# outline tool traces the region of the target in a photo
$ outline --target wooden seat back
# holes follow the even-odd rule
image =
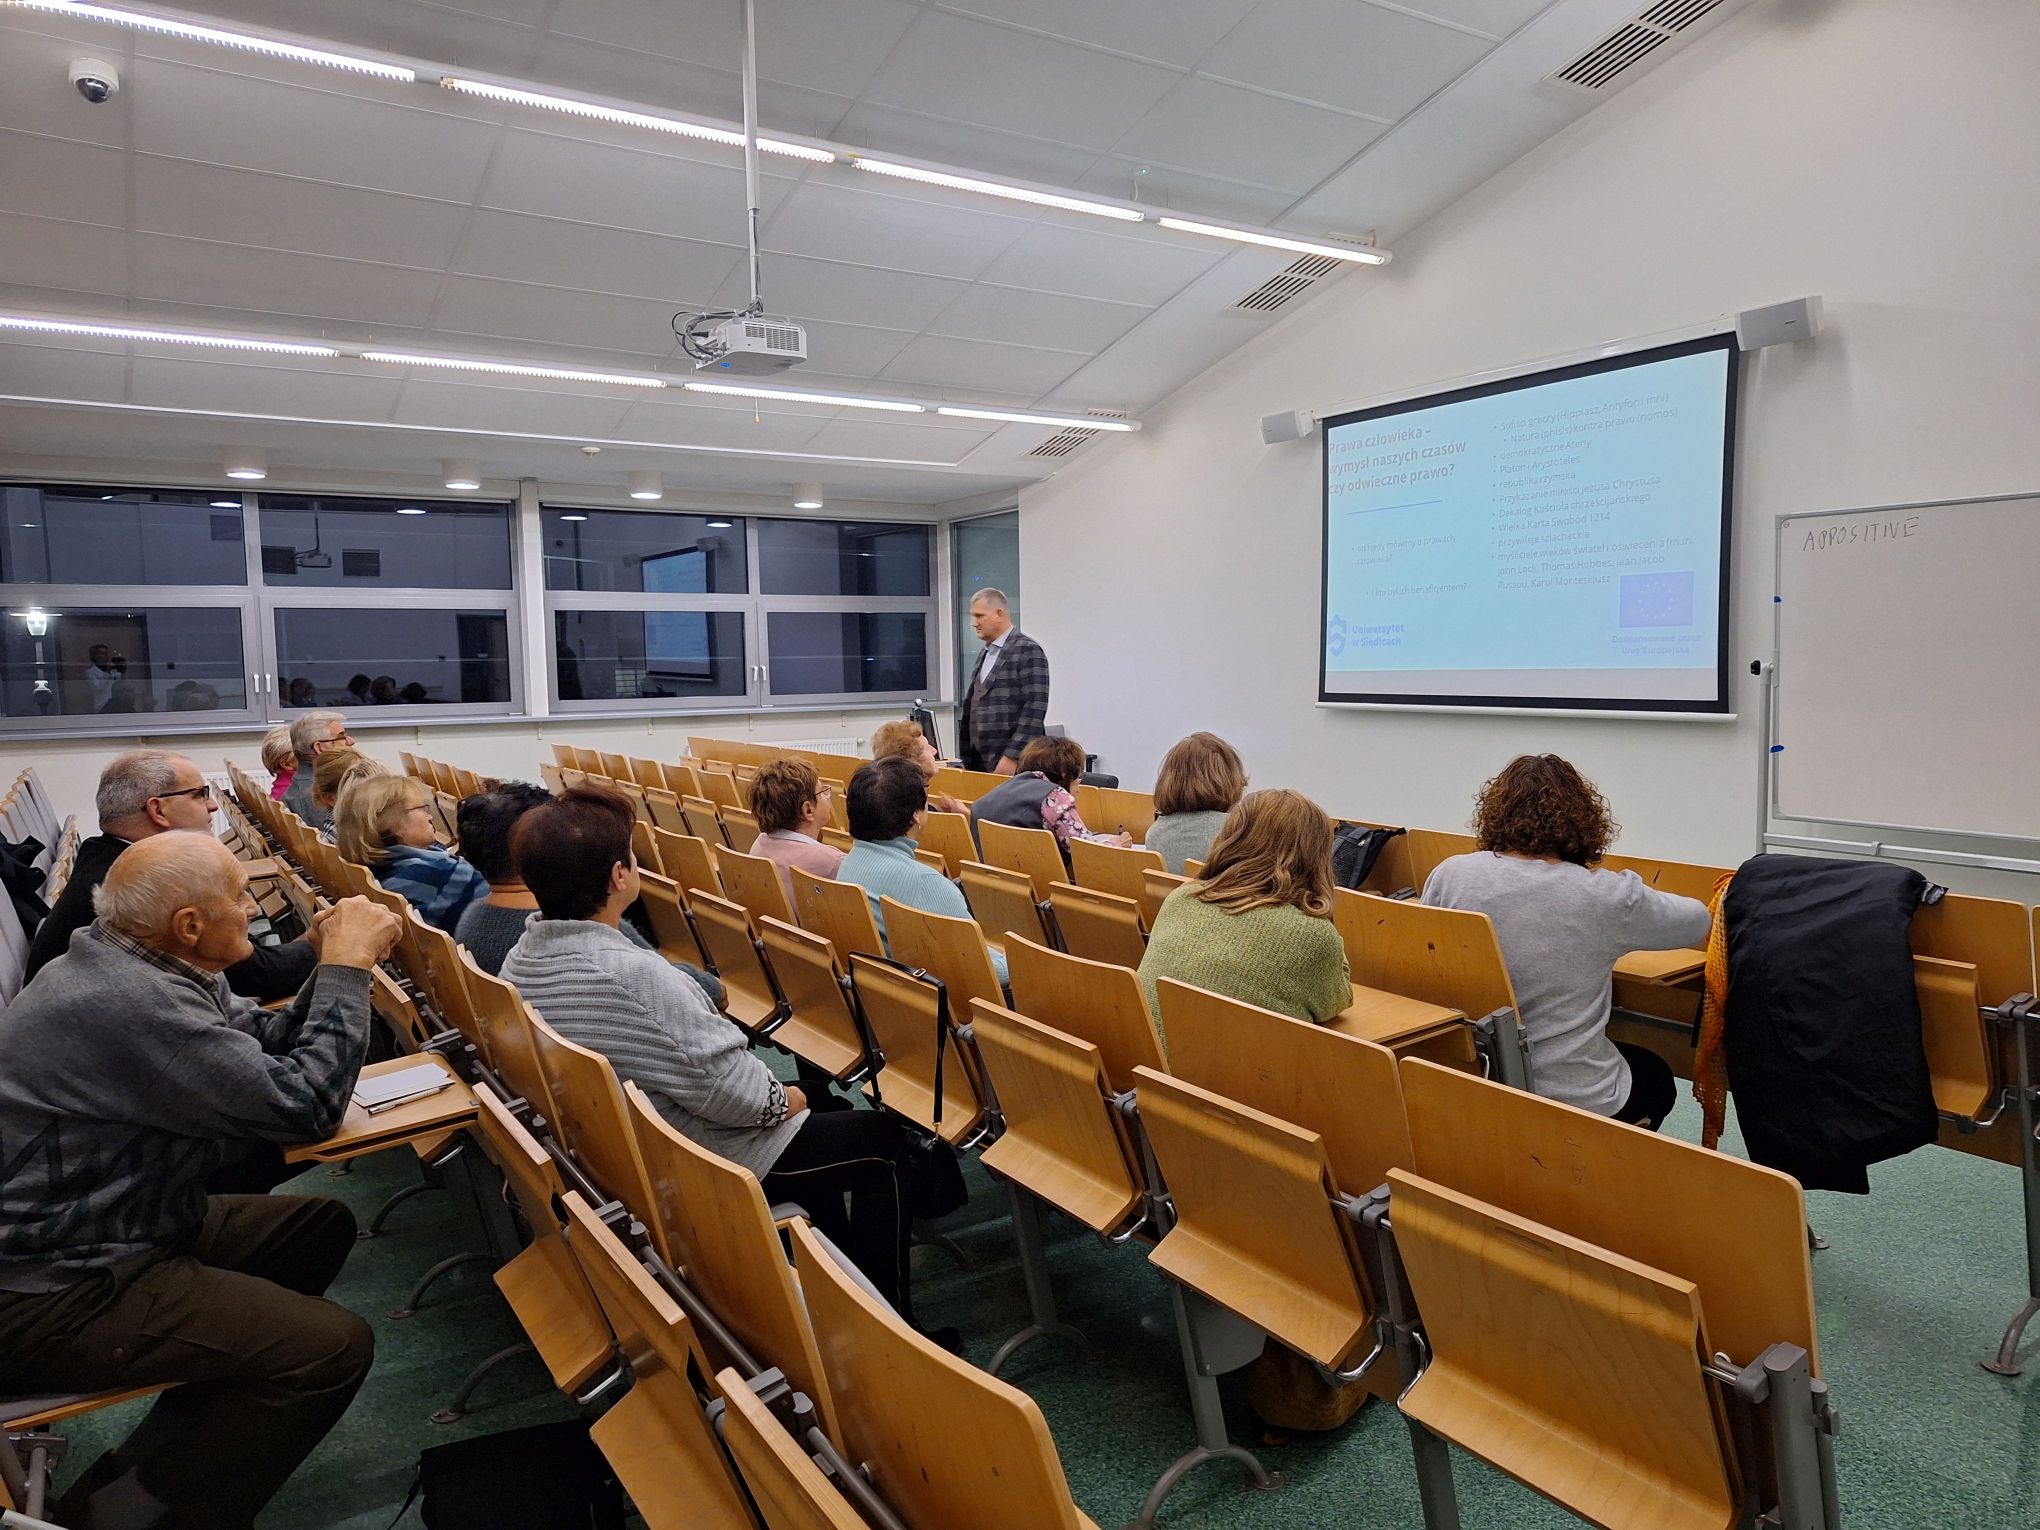
[[[1302,1355],[1329,1366],[1351,1363],[1370,1330],[1373,1316],[1351,1227],[1332,1202],[1335,1182],[1319,1135],[1151,1069],[1136,1070],[1141,1122],[1178,1220],[1151,1252],[1151,1261],[1171,1277],[1252,1323]]]
[[[798,867],[789,867],[794,915],[799,925],[831,943],[839,962],[846,964],[855,953],[884,954],[886,949],[875,920],[870,899],[863,886],[819,877]]]
[[[968,806],[1011,778],[992,772],[971,771],[945,765],[928,781],[928,790],[931,796],[951,796]]]
[[[911,1530],[1090,1530],[1074,1504],[1045,1422],[1034,1400],[916,1333],[841,1268],[805,1222],[792,1227],[796,1265],[842,1425],[840,1443]]]
[[[611,780],[610,789],[630,803],[635,818],[649,828],[652,823],[644,789],[632,776]]]
[[[1409,854],[1412,885],[1420,892],[1437,864],[1455,855],[1471,853],[1478,847],[1474,836],[1455,832],[1410,828],[1404,838]]]
[[[665,783],[662,768],[658,762],[640,757],[629,757],[628,762],[633,780],[648,793],[655,789],[664,789]]]
[[[1103,834],[1128,833],[1137,846],[1144,841],[1155,819],[1154,799],[1151,793],[1112,787],[1099,787],[1080,782],[1073,790],[1079,813],[1088,829]]]
[[[992,867],[977,861],[965,861],[960,868],[960,880],[967,904],[989,943],[1002,952],[1013,937],[1049,945],[1050,941],[1046,923],[1033,894],[1032,882],[1022,873]]]
[[[722,1440],[768,1530],[868,1530],[867,1521],[854,1509],[812,1459],[804,1443],[796,1440],[735,1370],[727,1368],[716,1375],[717,1390],[725,1402]]]
[[[1404,1413],[1587,1520],[1610,1530],[1724,1530],[1739,1518],[1733,1446],[1701,1365],[1711,1350],[1694,1284],[1399,1170],[1390,1179],[1396,1245],[1423,1318],[1431,1362],[1400,1402]]]
[[[1395,1056],[1383,1047],[1167,978],[1155,985],[1169,1044],[1170,1069],[1178,1078],[1321,1136],[1336,1186],[1348,1195],[1363,1196],[1382,1184],[1391,1168],[1412,1169],[1414,1160]]]
[[[1170,1071],[1137,974],[1126,967],[1097,962],[1056,950],[1035,941],[1014,938],[1006,946],[1013,1009],[1027,1017],[1097,1046],[1111,1087],[1118,1093],[1134,1087],[1134,1068],[1145,1066],[1161,1072]]]
[[[685,763],[662,763],[660,768],[666,788],[678,798],[705,795],[698,774],[692,766]]]
[[[710,844],[728,844],[716,803],[706,797],[687,797],[681,799],[682,814],[690,834]]]
[[[1064,944],[1070,952],[1091,960],[1137,969],[1146,953],[1146,941],[1136,900],[1058,881],[1051,886],[1050,907]]]
[[[468,989],[483,1039],[485,1056],[497,1077],[551,1124],[556,1113],[545,1071],[540,1061],[532,1013],[513,984],[473,967],[468,975]]]
[[[886,1060],[874,1091],[888,1108],[928,1132],[952,1144],[973,1130],[983,1112],[953,1038],[954,1011],[938,1040],[938,1024],[944,1009],[940,986],[864,953],[853,953],[848,964],[855,999],[868,1030]],[[939,1055],[941,1090],[937,1090]]]
[[[1138,847],[1123,847],[1103,842],[1072,838],[1068,843],[1071,876],[1063,879],[1090,890],[1111,894],[1139,903],[1143,895],[1143,874],[1149,870],[1167,871],[1158,852]]]
[[[671,790],[655,785],[647,785],[644,792],[646,807],[650,815],[653,827],[677,834],[686,834],[688,830],[678,795]]]
[[[720,810],[726,839],[732,848],[744,853],[749,853],[761,833],[756,818],[747,807],[725,807]]]
[[[1922,976],[1918,957],[1973,965],[1978,1003],[1995,1007],[2016,994],[2036,991],[2031,940],[2035,925],[2020,902],[1951,894],[1916,911],[1910,925],[1911,945],[1916,957],[1916,984]],[[1989,1042],[1981,1069],[1976,1065],[1974,1040],[1951,995],[1921,991],[1930,1067],[1934,1076],[1937,1103],[1954,1115],[1974,1094],[1977,1079],[1987,1077],[1991,1094],[2017,1079],[2016,1033],[2012,1028],[2001,1029]],[[2021,1160],[2016,1111],[2008,1111],[1989,1129],[1964,1133],[1951,1123],[1943,1123],[1941,1144],[2018,1166]],[[1943,970],[1929,986],[1946,989],[1949,975]]]
[[[1107,1098],[1111,1092],[1098,1047],[996,1005],[975,999],[971,1007],[973,1029],[1000,1106],[1005,1129],[980,1155],[988,1168],[1103,1234],[1121,1225],[1144,1198],[1144,1178],[1124,1120]]]
[[[1776,1341],[1800,1345],[1819,1368],[1803,1194],[1797,1182],[1782,1173],[1415,1058],[1399,1063],[1417,1175],[1529,1221],[1695,1283],[1713,1345],[1744,1365]]]
[[[565,789],[564,770],[560,765],[553,763],[541,763],[540,768],[541,784],[556,797]]]
[[[769,916],[754,922],[784,1003],[787,1019],[772,1035],[772,1042],[840,1080],[850,1076],[873,1061],[854,1017],[841,966],[830,943],[819,935]]]
[[[1333,920],[1345,946],[1352,983],[1459,1010],[1477,1020],[1499,1009],[1516,1010],[1515,996],[1492,924],[1484,914],[1428,906],[1339,889],[1334,893]]]
[[[885,897],[880,900],[891,955],[913,967],[923,969],[941,981],[947,990],[952,1018],[962,1024],[974,999],[1003,1005],[1005,996],[981,930],[972,918],[935,914]]]
[[[731,900],[745,907],[755,919],[772,918],[794,923],[791,903],[778,866],[765,858],[724,847],[711,851],[723,890]]]
[[[637,1219],[650,1224],[650,1196],[627,1118],[620,1084],[606,1056],[561,1036],[536,1011],[528,1008],[534,1045],[554,1109],[550,1118],[554,1138],[600,1191],[622,1205]],[[659,1229],[653,1225],[654,1243],[659,1241]]]
[[[621,784],[635,779],[628,758],[618,753],[600,751],[597,756],[602,774],[609,778],[612,784],[612,789],[620,788]]]
[[[674,880],[684,899],[697,889],[720,895],[724,891],[711,854],[711,846],[724,843],[719,839],[711,841],[692,834],[681,834],[655,827],[653,834],[663,875]]]
[[[747,910],[734,902],[697,891],[691,905],[694,928],[726,992],[723,1007],[729,1017],[748,1030],[757,1031],[779,1018],[783,1007],[770,970],[759,948]]]
[[[792,1385],[813,1399],[826,1432],[835,1437],[835,1416],[800,1292],[757,1178],[747,1170],[688,1140],[661,1118],[645,1093],[632,1083],[625,1090],[631,1125],[652,1193],[652,1214],[660,1225],[671,1264],[757,1360],[782,1371]]]
[[[702,791],[702,795],[717,808],[741,808],[743,804],[737,788],[733,771],[730,767],[711,762],[696,772]]]
[[[1055,837],[1046,829],[1022,828],[991,822],[980,822],[975,825],[984,863],[1026,875],[1030,882],[1036,903],[1047,904],[1053,883],[1067,880],[1068,873]]]
[[[960,876],[963,863],[979,859],[976,843],[971,836],[968,818],[960,814],[931,810],[924,817],[919,833],[918,844],[920,849],[932,852],[941,857],[945,874],[953,878]]]
[[[703,968],[713,966],[691,921],[683,895],[673,879],[640,868],[640,895],[651,930],[653,945],[670,961],[681,961]]]
[[[1143,925],[1151,931],[1166,898],[1178,888],[1188,884],[1190,877],[1150,869],[1143,872],[1141,896],[1139,900]]]
[[[634,857],[640,866],[665,873],[662,854],[655,839],[653,829],[647,818],[640,817],[632,819],[631,830],[631,846]]]
[[[568,1244],[611,1325],[631,1369],[631,1389],[590,1426],[590,1432],[650,1530],[755,1530],[756,1521],[694,1390],[690,1372],[711,1373],[683,1310],[575,1191],[564,1196]]]

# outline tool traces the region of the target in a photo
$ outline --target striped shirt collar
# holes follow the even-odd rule
[[[101,940],[164,971],[196,983],[210,994],[217,994],[220,976],[146,944],[111,926],[103,918],[93,925],[94,932]]]

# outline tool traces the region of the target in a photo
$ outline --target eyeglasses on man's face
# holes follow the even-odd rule
[[[213,798],[213,787],[208,783],[202,783],[197,787],[157,794],[156,800],[167,800],[184,797],[192,797],[211,802]]]

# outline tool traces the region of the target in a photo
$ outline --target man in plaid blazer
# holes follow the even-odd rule
[[[1011,775],[1024,746],[1044,733],[1050,682],[1049,662],[1041,646],[1014,627],[1005,593],[988,587],[974,595],[969,612],[976,633],[985,644],[969,682],[958,727],[961,756],[965,768]]]

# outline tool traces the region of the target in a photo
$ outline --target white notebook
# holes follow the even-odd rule
[[[451,1075],[440,1065],[426,1063],[400,1069],[372,1078],[359,1078],[353,1092],[353,1102],[371,1114],[376,1114],[402,1104],[440,1092],[453,1082]]]

